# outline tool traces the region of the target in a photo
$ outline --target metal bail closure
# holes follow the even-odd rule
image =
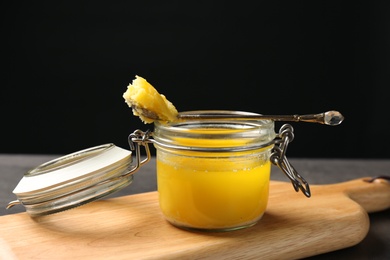
[[[303,177],[299,175],[299,174],[292,165],[291,165],[286,156],[286,152],[288,144],[294,139],[293,128],[290,124],[285,124],[280,128],[279,133],[275,139],[275,145],[271,154],[270,159],[272,163],[280,168],[286,175],[290,180],[294,188],[297,193],[300,189],[307,198],[311,196],[310,188],[309,185]]]
[[[145,133],[141,130],[138,129],[136,130],[128,136],[128,142],[131,150],[136,152],[135,153],[135,163],[134,167],[131,172],[128,173],[129,175],[133,174],[137,171],[138,171],[140,167],[149,161],[150,161],[151,155],[149,147],[151,133],[148,129]],[[146,158],[142,160],[141,159],[141,152],[139,147],[144,146],[146,154]]]

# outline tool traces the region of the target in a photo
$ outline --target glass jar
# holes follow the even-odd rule
[[[183,228],[224,231],[244,228],[254,225],[264,214],[268,200],[271,167],[270,156],[274,145],[273,141],[275,137],[273,120],[241,120],[203,119],[169,123],[170,124],[156,122],[153,136],[156,154],[157,183],[160,207],[167,220],[174,225]],[[248,112],[212,111],[193,111],[185,113],[220,114],[253,114]]]

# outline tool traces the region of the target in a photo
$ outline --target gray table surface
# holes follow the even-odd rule
[[[363,177],[374,177],[384,175],[390,175],[390,160],[386,159],[320,159],[290,158],[290,161],[301,175],[311,184],[328,184],[341,182]],[[370,231],[362,242],[352,247],[307,258],[311,259],[390,259],[390,209],[384,211],[370,214]],[[5,208],[8,203],[16,198],[12,192],[15,187],[26,171],[59,156],[60,155],[35,155],[13,154],[0,154],[0,215],[13,214],[24,212],[24,206],[17,205],[7,210]],[[155,159],[152,157],[152,161],[144,165],[135,175],[133,183],[128,187],[108,197],[114,197],[157,190],[155,167]],[[271,177],[272,180],[288,181],[287,177],[275,166],[273,166]]]

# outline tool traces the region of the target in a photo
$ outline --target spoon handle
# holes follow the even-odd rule
[[[179,114],[178,117],[179,119],[188,120],[216,119],[242,120],[255,120],[264,119],[276,121],[285,121],[304,122],[317,123],[334,126],[341,124],[344,119],[344,117],[340,112],[336,111],[328,111],[323,113],[302,115],[246,115],[234,114],[230,115],[218,114]]]

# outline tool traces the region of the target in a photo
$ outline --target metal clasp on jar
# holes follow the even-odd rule
[[[139,170],[141,166],[150,161],[151,157],[151,155],[148,143],[152,142],[149,139],[151,135],[150,129],[145,132],[138,129],[131,133],[128,138],[128,141],[131,151],[135,151],[135,164],[131,170],[125,176],[134,174],[135,172]],[[141,151],[140,146],[144,146],[146,152],[146,156],[147,157],[142,160],[141,159]]]
[[[309,184],[307,182],[296,170],[290,163],[286,157],[286,153],[288,145],[294,138],[293,127],[289,124],[284,124],[280,129],[278,134],[274,141],[275,143],[270,159],[272,163],[280,168],[290,180],[294,188],[297,193],[300,189],[306,197],[310,197],[311,195]]]

